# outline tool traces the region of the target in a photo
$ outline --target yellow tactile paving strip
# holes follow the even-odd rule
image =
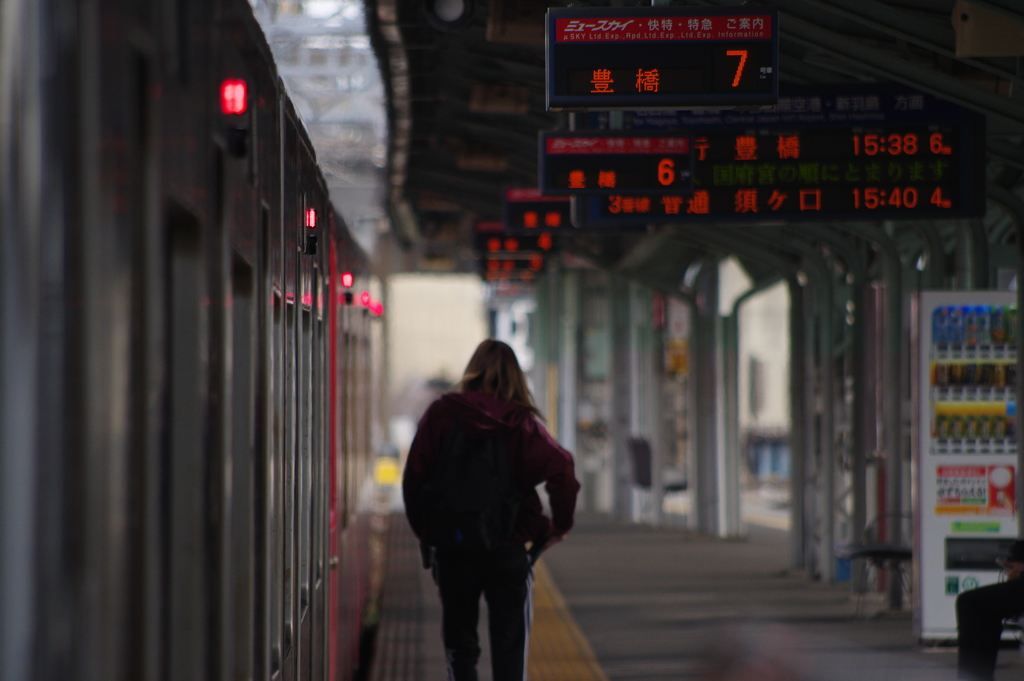
[[[540,561],[534,567],[534,616],[531,633],[528,663],[528,678],[532,681],[609,681],[598,665],[592,648],[570,613],[544,562]]]

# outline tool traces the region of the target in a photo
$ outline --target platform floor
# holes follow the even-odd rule
[[[546,553],[537,572],[534,629],[529,672],[531,681],[689,681],[755,679],[770,681],[955,681],[956,649],[924,650],[914,643],[909,612],[860,617],[848,586],[813,583],[787,569],[787,535],[784,531],[752,525],[745,540],[723,541],[683,531],[618,523],[597,516],[580,518],[569,539]],[[445,681],[446,673],[440,638],[440,607],[429,573],[414,564],[405,566],[409,578],[415,570],[416,609],[406,610],[416,641],[407,649],[420,658],[411,665],[395,665],[397,654],[378,643],[374,672],[390,665],[396,669],[391,675],[372,673],[374,681]],[[996,681],[1024,678],[1024,661],[1014,648],[1001,651]],[[391,545],[405,544],[405,560],[416,559],[414,540],[400,515],[394,515]],[[485,632],[480,633],[485,655],[480,664],[480,681],[490,681]],[[407,588],[390,589],[385,582],[383,622],[388,616],[388,600]],[[389,581],[394,578],[393,556],[389,557]]]

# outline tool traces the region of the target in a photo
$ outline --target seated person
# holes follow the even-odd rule
[[[993,681],[996,659],[1000,643],[1004,618],[1024,614],[1024,541],[1015,541],[1006,560],[997,561],[1005,572],[1006,581],[963,592],[956,598],[956,608],[958,628],[958,681]]]

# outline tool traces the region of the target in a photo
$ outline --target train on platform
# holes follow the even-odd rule
[[[0,0],[0,455],[0,677],[8,681],[346,681],[357,677],[370,574],[370,513],[360,506],[360,488],[370,466],[381,335],[371,264],[333,205],[307,135],[277,73],[266,41],[247,0]]]

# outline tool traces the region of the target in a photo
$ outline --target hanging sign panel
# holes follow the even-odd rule
[[[545,262],[545,256],[539,253],[517,253],[513,254],[484,254],[480,259],[481,270],[485,281],[499,281],[506,280],[531,281],[543,270]]]
[[[691,142],[688,136],[677,133],[639,133],[606,131],[601,133],[585,132],[542,132],[539,139],[540,187],[543,194],[602,194],[625,191],[689,193],[692,189],[692,165]]]
[[[784,219],[950,219],[981,215],[984,211],[984,122],[980,115],[917,92],[861,92],[857,94],[825,94],[782,97],[777,112],[753,114],[722,112],[707,114],[639,112],[627,117],[628,125],[641,129],[681,130],[693,136],[694,191],[661,193],[614,192],[578,203],[577,220],[592,226],[612,226],[631,223],[712,220],[758,221]],[[592,114],[597,124],[601,116]]]
[[[489,231],[485,232],[479,231],[474,234],[474,249],[478,254],[494,257],[537,253],[542,254],[549,253],[555,248],[555,239],[550,230],[540,231],[536,234],[509,235],[504,233],[504,224],[500,222],[485,224],[496,224],[501,228],[495,232]]]
[[[508,187],[503,192],[503,220],[506,233],[517,233],[537,234],[544,231],[549,231],[554,234],[561,230],[571,229],[570,200],[568,196],[543,196],[536,187]]]
[[[742,106],[775,104],[778,93],[778,19],[776,10],[758,7],[714,8],[706,7],[572,8],[549,8],[546,25],[547,110],[672,109],[700,106]]]

